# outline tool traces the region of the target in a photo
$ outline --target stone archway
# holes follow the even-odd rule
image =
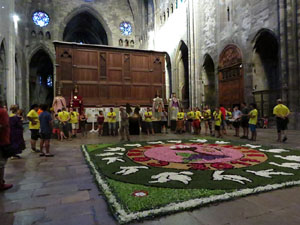
[[[6,76],[7,72],[6,61],[6,56],[4,42],[2,42],[0,46],[0,96],[5,102],[6,100],[6,85],[7,87],[6,80],[7,80]]]
[[[182,41],[181,41],[177,52],[176,59],[176,84],[175,88],[178,98],[181,100],[183,107],[188,108],[189,106],[189,77],[188,56],[188,48],[186,44]]]
[[[215,66],[213,61],[210,55],[206,54],[204,58],[203,68],[203,72],[202,77],[204,88],[204,101],[205,105],[210,105],[208,106],[214,107],[216,104],[216,83]]]
[[[253,57],[252,56],[253,66],[253,86],[255,102],[257,103],[261,116],[265,117],[272,116],[272,110],[276,102],[277,98],[281,97],[281,82],[279,74],[279,46],[278,41],[275,35],[271,30],[264,29],[259,31],[254,40]]]
[[[172,76],[172,70],[171,59],[168,53],[167,53],[165,58],[166,62],[165,64],[166,74],[166,97],[170,96],[172,92],[172,81],[173,83]]]
[[[30,105],[35,104],[45,104],[52,105],[54,95],[54,91],[53,86],[54,86],[53,77],[54,70],[53,63],[50,57],[46,51],[42,49],[40,49],[33,55],[30,61],[29,67],[30,73],[29,71],[30,101]]]
[[[239,48],[235,45],[231,44],[231,45],[226,46],[220,55],[219,62],[219,103],[226,107],[230,107],[241,104],[244,100],[244,74],[242,60],[242,54]]]
[[[70,42],[74,42],[88,44],[95,44],[108,45],[108,41],[107,34],[103,26],[97,18],[93,15],[87,11],[83,11],[74,16],[67,24],[64,31],[63,36],[63,41]]]

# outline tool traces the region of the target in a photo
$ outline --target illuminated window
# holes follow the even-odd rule
[[[131,34],[132,32],[132,27],[130,23],[129,22],[125,22],[125,21],[121,23],[120,26],[120,30],[123,35],[127,36]]]
[[[52,77],[50,74],[47,79],[47,86],[49,87],[53,87],[53,84]]]
[[[47,26],[49,24],[50,20],[50,19],[47,13],[39,11],[36,12],[35,11],[32,17],[33,22],[38,26],[43,27]]]

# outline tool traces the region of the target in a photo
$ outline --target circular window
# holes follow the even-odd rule
[[[50,21],[50,19],[47,13],[39,11],[35,12],[34,11],[32,18],[33,21],[37,26],[44,27],[48,25]]]
[[[125,22],[125,21],[121,23],[120,26],[120,30],[123,35],[127,36],[131,34],[132,32],[132,27],[130,23],[129,22]]]

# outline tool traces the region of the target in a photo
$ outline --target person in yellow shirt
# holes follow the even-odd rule
[[[277,125],[278,137],[277,141],[280,142],[281,142],[282,133],[284,137],[282,140],[284,143],[287,139],[287,137],[286,133],[288,122],[289,122],[288,117],[290,115],[290,111],[288,107],[282,104],[282,100],[280,99],[277,100],[277,104],[274,108],[273,111],[273,113],[276,117]]]
[[[194,130],[194,134],[199,135],[200,135],[201,129],[201,120],[202,116],[200,111],[198,107],[197,107],[195,108],[194,109],[194,119],[193,124]]]
[[[148,107],[147,110],[144,115],[145,120],[146,124],[147,135],[151,134],[150,133],[151,130],[152,134],[154,134],[154,132],[152,120],[152,112],[150,107]]]
[[[31,106],[31,110],[30,111],[27,115],[27,117],[29,121],[29,128],[31,132],[31,151],[37,153],[41,151],[37,149],[36,148],[36,143],[39,137],[39,133],[40,125],[39,116],[37,112],[39,108],[40,107],[36,104],[35,104]]]
[[[70,121],[72,129],[72,136],[75,137],[76,137],[77,131],[79,128],[79,113],[73,110],[73,108],[70,108]]]
[[[183,110],[183,108],[180,108],[179,112],[177,113],[176,128],[176,133],[183,133],[184,129],[184,124],[185,114]]]
[[[66,108],[62,108],[62,111],[58,112],[58,119],[60,122],[59,128],[60,130],[61,137],[61,141],[63,141],[63,139],[71,138],[69,134],[69,124],[68,124],[70,119],[70,115],[69,112],[66,111]]]
[[[107,117],[108,118],[109,132],[110,135],[115,136],[116,134],[116,121],[117,123],[116,117],[116,113],[115,113],[113,108],[110,108],[110,112],[108,112]]]
[[[256,108],[257,108],[256,104],[255,103],[251,103],[253,104],[250,104],[250,110],[251,110],[249,114],[248,113],[249,119],[249,126],[251,133],[251,139],[248,140],[256,141],[257,134],[256,127],[258,119],[258,112]]]
[[[214,111],[213,116],[215,124],[215,131],[217,134],[217,138],[218,138],[222,137],[221,132],[222,115],[222,113],[219,107],[216,107],[215,109],[215,113]]]
[[[187,119],[188,127],[188,131],[190,131],[190,133],[193,133],[192,126],[195,115],[194,110],[193,112],[192,108],[189,108],[189,111],[187,113]]]
[[[211,111],[208,105],[206,105],[204,109],[202,114],[204,122],[205,122],[205,135],[207,135],[207,132],[209,128],[210,134],[211,135],[213,134],[212,129],[211,115]]]

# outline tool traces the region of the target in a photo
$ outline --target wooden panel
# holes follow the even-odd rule
[[[108,53],[108,63],[109,67],[115,67],[122,68],[122,54],[120,53]]]
[[[109,70],[109,75],[107,79],[108,81],[113,82],[122,82],[122,70]]]
[[[131,69],[137,71],[149,71],[149,56],[145,55],[136,54],[132,54],[131,57]]]
[[[133,83],[148,84],[149,86],[150,80],[150,76],[148,75],[151,75],[147,72],[132,72],[134,71],[131,72],[132,77],[132,81]]]
[[[57,64],[57,70],[56,82],[63,83],[62,94],[69,100],[71,93],[74,88],[75,84],[79,87],[79,93],[83,98],[84,105],[109,105],[131,103],[129,104],[151,105],[156,92],[165,93],[164,64],[164,54],[156,52],[127,49],[87,45],[79,45],[72,43],[55,43]]]
[[[75,66],[83,66],[98,67],[98,52],[96,51],[90,51],[80,50],[76,50],[74,53],[74,57],[73,62]]]
[[[122,86],[110,86],[109,89],[109,98],[114,99],[114,98],[117,99],[122,99],[123,97]]]
[[[74,78],[74,80],[79,81],[97,81],[98,79],[98,71],[93,69],[83,69],[77,68],[73,70]]]

